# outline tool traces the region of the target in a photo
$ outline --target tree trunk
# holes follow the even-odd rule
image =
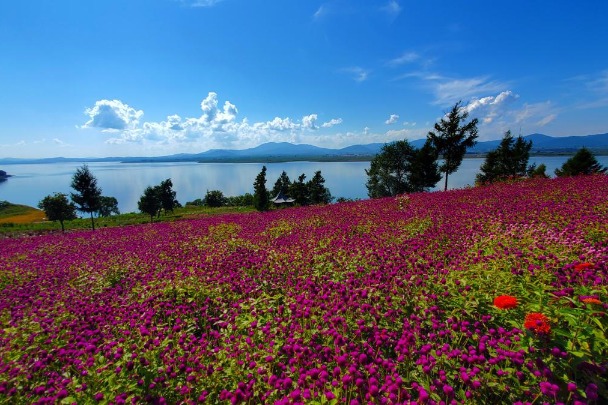
[[[95,230],[94,221],[93,212],[91,212],[91,218],[92,230]]]
[[[60,220],[61,230],[62,228],[62,233],[65,232],[64,225],[64,224],[63,220]]]
[[[444,191],[447,191],[448,183],[448,173],[446,170],[445,175],[445,180]]]

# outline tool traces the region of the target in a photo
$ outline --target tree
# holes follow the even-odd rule
[[[435,131],[429,131],[427,139],[430,140],[437,153],[443,157],[444,161],[439,168],[445,175],[445,181],[444,192],[448,188],[448,176],[456,171],[462,162],[467,149],[476,144],[478,119],[476,117],[466,124],[465,121],[468,117],[468,113],[461,105],[461,101],[458,101],[451,109],[446,118],[442,118],[439,123],[435,123],[434,127]]]
[[[529,171],[528,176],[532,178],[546,178],[550,177],[545,173],[547,168],[545,164],[541,164],[537,166],[535,164],[530,167]]]
[[[606,173],[607,168],[602,167],[590,150],[583,147],[573,156],[566,161],[562,166],[562,167],[555,170],[555,174],[560,177],[595,174],[600,173]]]
[[[172,188],[173,185],[171,179],[167,179],[163,181],[157,186],[158,190],[158,197],[160,200],[162,209],[165,213],[169,212],[173,212],[175,208],[179,207],[179,203],[176,199],[176,192]]]
[[[152,224],[154,216],[158,214],[162,208],[162,203],[159,194],[159,186],[154,187],[150,186],[145,189],[143,194],[138,202],[138,209],[143,213],[150,215]]]
[[[71,186],[77,193],[71,193],[71,198],[77,206],[77,210],[83,212],[90,213],[92,229],[95,230],[93,213],[98,212],[100,208],[101,194],[102,190],[97,186],[97,180],[90,171],[87,165],[85,164],[75,172],[73,176]]]
[[[98,215],[102,217],[108,217],[114,214],[119,215],[120,213],[118,206],[118,202],[115,197],[101,196],[100,199],[100,207],[98,211]]]
[[[288,194],[290,185],[290,181],[289,177],[285,171],[283,171],[280,176],[275,183],[272,191],[271,194],[272,197],[276,197],[278,194],[283,193],[281,194],[286,195]]]
[[[303,181],[306,179],[306,175],[303,172],[298,178],[298,180],[290,184],[289,189],[289,194],[291,198],[293,198],[295,203],[301,206],[309,205],[309,200],[308,185]]]
[[[503,180],[512,177],[524,177],[530,174],[536,168],[528,166],[529,157],[532,146],[532,141],[527,141],[522,138],[521,135],[514,139],[510,131],[507,131],[498,147],[494,150],[489,152],[480,168],[481,172],[476,175],[476,183],[490,183]]]
[[[204,198],[204,205],[211,207],[220,207],[226,205],[227,201],[226,197],[223,194],[220,190],[212,190],[207,192]]]
[[[268,191],[266,187],[266,166],[263,166],[262,170],[256,177],[254,184],[254,204],[255,208],[259,211],[264,211],[268,210],[269,204],[269,195]]]
[[[53,221],[59,221],[60,223],[62,232],[65,232],[64,221],[75,219],[77,218],[76,211],[76,205],[68,200],[67,195],[60,193],[55,193],[55,194],[46,196],[44,199],[39,202],[38,207],[44,211],[48,220]]]
[[[407,140],[403,140],[383,145],[380,153],[373,158],[370,164],[370,169],[365,171],[368,177],[367,186],[369,198],[375,198],[386,197],[406,193],[425,191],[435,186],[441,177],[438,171],[437,160],[437,154],[428,140],[422,149],[415,149]]]
[[[438,156],[436,151],[428,139],[423,146],[423,147],[417,150],[411,162],[411,170],[409,179],[411,186],[412,192],[419,192],[428,191],[435,186],[441,179],[438,163]]]
[[[308,197],[310,204],[330,204],[333,198],[330,193],[329,189],[324,186],[325,180],[321,174],[321,171],[316,171],[312,179],[307,183]]]

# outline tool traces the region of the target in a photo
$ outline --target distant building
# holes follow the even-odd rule
[[[291,198],[288,197],[281,192],[279,192],[276,197],[275,197],[270,201],[273,202],[275,204],[293,203],[295,200]]]

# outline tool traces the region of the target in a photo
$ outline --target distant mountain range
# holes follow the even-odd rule
[[[204,163],[223,162],[229,163],[258,162],[264,163],[292,161],[367,161],[380,152],[384,143],[374,143],[362,145],[355,145],[339,149],[323,148],[305,144],[279,143],[269,142],[253,148],[240,150],[224,149],[213,149],[197,154],[178,154],[154,157],[116,157],[94,158],[65,158],[61,157],[38,159],[0,158],[0,164],[49,163],[72,162],[103,162],[116,161],[128,163],[147,162],[182,162],[191,161]],[[602,134],[579,136],[555,137],[541,134],[532,134],[523,137],[527,140],[531,140],[533,144],[531,154],[572,154],[581,147],[586,147],[596,154],[608,154],[608,133]],[[502,140],[481,141],[468,151],[468,155],[477,155],[484,154],[496,148]],[[419,147],[424,144],[425,139],[411,141],[412,146]]]

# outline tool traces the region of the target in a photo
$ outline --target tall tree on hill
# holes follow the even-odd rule
[[[328,188],[324,186],[325,180],[321,174],[321,171],[316,171],[313,177],[307,184],[309,199],[310,204],[329,204],[333,198]]]
[[[512,177],[524,177],[533,172],[536,167],[528,167],[529,156],[532,145],[532,141],[525,141],[521,135],[514,139],[510,131],[507,131],[504,136],[499,145],[495,150],[489,152],[480,168],[480,173],[476,174],[476,183],[490,183]]]
[[[56,193],[53,195],[46,196],[43,200],[39,202],[38,207],[44,211],[48,220],[53,221],[59,221],[60,223],[62,232],[65,232],[64,221],[75,219],[77,218],[76,211],[76,207],[74,203],[69,201],[64,193]]]
[[[159,194],[160,187],[156,186],[149,186],[145,189],[143,194],[138,202],[138,209],[143,213],[150,215],[152,224],[154,216],[158,214],[162,208],[162,203]]]
[[[266,187],[266,166],[263,166],[262,170],[256,177],[254,184],[254,204],[255,208],[259,211],[264,211],[268,210],[269,204],[269,193]]]
[[[279,194],[282,193],[283,195],[287,195],[289,191],[290,181],[289,177],[285,171],[283,171],[280,176],[276,181],[270,196],[275,197]]]
[[[167,179],[163,181],[157,186],[158,190],[157,189],[159,199],[160,199],[162,209],[165,213],[169,212],[173,212],[175,208],[179,207],[180,205],[176,198],[176,192],[172,189],[173,185],[171,179]]]
[[[77,206],[77,210],[83,212],[90,213],[92,229],[95,229],[93,214],[99,210],[101,205],[101,194],[102,190],[97,186],[97,180],[90,171],[86,164],[80,168],[79,167],[73,176],[71,186],[76,192],[71,194],[71,198]]]
[[[448,176],[456,171],[462,162],[467,149],[475,145],[478,131],[477,127],[478,121],[476,117],[466,124],[465,121],[468,117],[469,113],[464,109],[460,100],[452,108],[440,122],[434,124],[434,131],[429,132],[427,138],[431,142],[437,153],[443,157],[444,161],[438,169],[445,174],[445,183],[444,190],[447,190],[448,184]]]
[[[306,178],[306,176],[303,172],[298,178],[298,180],[291,183],[289,187],[289,196],[294,199],[296,204],[302,206],[309,205],[309,201],[308,184],[304,181]]]
[[[562,167],[555,170],[555,174],[559,177],[604,173],[608,170],[600,164],[590,150],[584,147],[583,147],[573,156],[566,161],[562,166]]]
[[[365,171],[368,176],[367,186],[369,198],[375,198],[395,196],[400,194],[425,191],[435,186],[441,177],[438,171],[436,152],[428,140],[421,149],[416,149],[407,140],[403,140],[384,145],[380,153],[373,158],[370,164],[370,169]]]

